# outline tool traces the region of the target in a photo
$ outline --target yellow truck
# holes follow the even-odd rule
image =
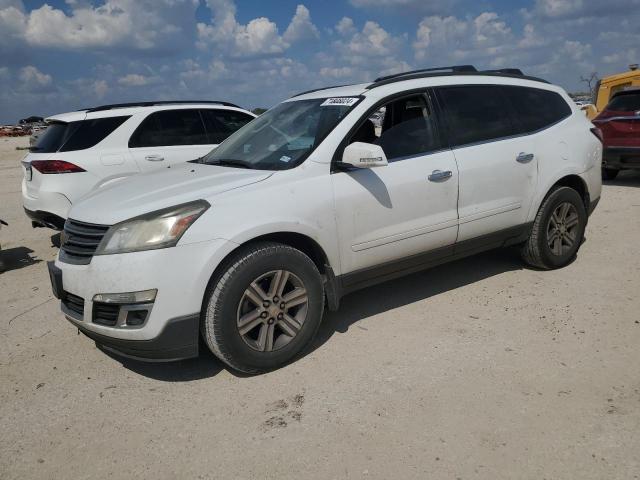
[[[596,96],[594,100],[594,105],[589,105],[583,109],[586,113],[587,117],[591,120],[597,116],[606,106],[611,98],[616,92],[632,88],[640,88],[640,71],[637,63],[629,66],[629,71],[605,77],[598,81],[596,88]]]

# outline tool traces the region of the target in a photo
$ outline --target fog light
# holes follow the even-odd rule
[[[125,304],[148,303],[154,302],[157,293],[157,289],[144,290],[146,291],[121,293],[105,294],[97,294],[93,297],[93,301],[112,304]]]
[[[148,314],[148,310],[131,310],[127,312],[126,321],[126,326],[138,326],[143,325],[147,318]]]

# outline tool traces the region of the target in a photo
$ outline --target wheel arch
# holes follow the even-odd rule
[[[284,230],[265,233],[247,238],[241,241],[236,242],[236,246],[229,252],[225,256],[218,264],[212,273],[209,282],[208,290],[213,282],[217,280],[228,265],[228,260],[240,250],[252,245],[264,242],[273,242],[283,244],[299,250],[306,255],[313,261],[321,275],[325,286],[325,294],[328,307],[333,311],[337,310],[341,294],[339,285],[334,273],[331,261],[324,248],[314,239],[308,235],[298,232]],[[206,295],[202,302],[206,300]]]
[[[589,211],[590,201],[590,195],[588,186],[584,179],[577,173],[566,172],[559,178],[549,181],[545,188],[540,190],[537,198],[529,214],[529,220],[532,221],[541,206],[545,200],[556,187],[560,186],[564,186],[572,188],[577,191],[580,196],[587,211]]]
[[[545,199],[553,189],[557,186],[564,186],[569,187],[577,191],[583,201],[584,206],[587,211],[589,210],[590,200],[590,196],[587,184],[579,175],[574,174],[570,174],[563,177],[553,184],[548,190],[545,195]]]

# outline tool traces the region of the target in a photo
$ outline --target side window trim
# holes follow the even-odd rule
[[[432,96],[433,95],[432,88],[428,87],[424,87],[392,94],[378,101],[371,107],[355,122],[336,149],[332,158],[331,165],[331,173],[343,172],[336,168],[336,164],[341,161],[341,157],[344,150],[348,145],[348,141],[358,130],[371,115],[376,112],[383,106],[391,102],[419,95],[423,96],[427,105],[431,110],[433,118],[433,125],[436,138],[440,147],[438,148],[417,154],[394,158],[390,163],[433,154],[449,149],[447,144],[443,135],[443,130],[439,121],[438,110],[435,100]]]

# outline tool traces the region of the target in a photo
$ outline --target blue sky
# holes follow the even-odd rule
[[[232,101],[246,107],[270,107],[298,91],[329,85],[366,81],[383,74],[429,66],[472,63],[481,68],[519,67],[529,74],[541,76],[572,91],[585,89],[579,78],[595,71],[602,75],[625,70],[630,63],[640,63],[640,0],[339,0],[49,0],[0,0],[0,124],[33,114],[48,115],[103,103],[163,99],[212,99]]]

